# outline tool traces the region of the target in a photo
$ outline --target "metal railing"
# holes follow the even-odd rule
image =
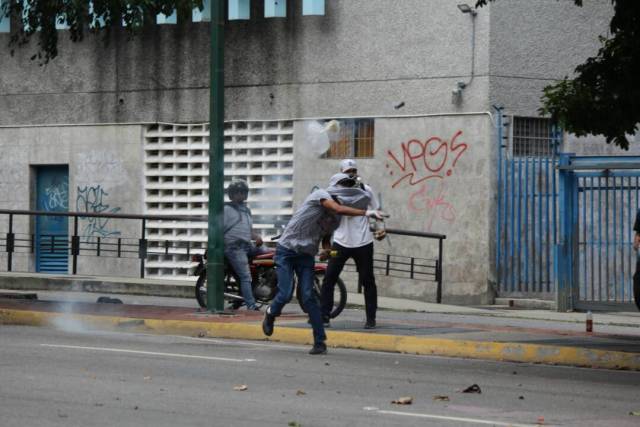
[[[35,254],[37,243],[41,252],[47,254],[67,255],[71,257],[71,274],[78,274],[78,256],[132,259],[139,259],[140,278],[145,278],[145,263],[150,255],[182,255],[189,261],[192,253],[203,253],[205,248],[201,246],[194,246],[195,242],[155,239],[150,242],[147,238],[146,229],[148,221],[208,221],[206,216],[187,216],[147,215],[74,212],[56,212],[0,209],[0,215],[8,215],[8,230],[6,234],[0,234],[0,247],[4,246],[7,257],[7,272],[13,271],[13,259],[15,254]],[[381,271],[387,276],[417,280],[421,279],[435,281],[437,285],[436,302],[440,303],[442,298],[443,258],[443,241],[447,236],[439,234],[386,228],[387,234],[418,237],[438,240],[438,254],[436,259],[412,257],[387,253],[376,253],[374,257],[374,269]],[[140,237],[118,237],[83,236],[79,234],[79,221],[90,218],[133,220],[140,221]],[[33,218],[40,216],[47,216],[72,218],[72,235],[40,235],[38,240],[34,233],[24,232],[16,233],[14,219],[19,216],[26,216]],[[360,282],[357,290],[362,291]],[[29,224],[30,229],[36,228]]]
[[[422,258],[384,253],[375,253],[373,263],[374,270],[383,271],[385,276],[418,280],[423,279],[433,281],[437,283],[436,294],[436,299],[437,303],[442,303],[443,261],[443,242],[447,235],[434,233],[395,229],[386,228],[386,233],[389,234],[434,239],[438,240],[438,254],[436,259]],[[346,271],[351,272],[356,272],[355,263],[351,262],[346,264]],[[359,280],[358,287],[358,293],[362,292],[363,285]]]

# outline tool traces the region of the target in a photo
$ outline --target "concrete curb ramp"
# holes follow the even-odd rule
[[[414,354],[529,363],[640,371],[640,354],[573,347],[530,344],[507,342],[470,341],[341,331],[327,331],[327,344],[331,347]],[[267,339],[263,334],[260,323],[209,322],[195,321],[150,319],[60,313],[7,309],[0,309],[0,324],[11,325],[48,326],[61,328],[64,323],[66,329],[120,331],[252,340],[267,340],[286,343],[312,345],[311,332],[307,329],[287,327],[277,323],[273,336]]]

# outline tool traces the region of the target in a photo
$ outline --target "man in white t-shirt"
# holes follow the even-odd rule
[[[333,306],[335,284],[348,259],[352,257],[358,269],[359,281],[364,289],[364,293],[366,317],[365,329],[375,329],[376,325],[377,297],[377,289],[373,269],[373,246],[374,236],[369,227],[369,219],[364,216],[342,216],[338,227],[334,232],[332,250],[337,253],[329,258],[327,270],[323,281],[321,293],[321,308],[325,325],[329,326],[329,315]],[[354,159],[343,159],[340,164],[340,171],[352,177],[357,178],[357,165]],[[374,192],[370,186],[365,184],[359,184],[364,191],[370,196],[370,204],[367,209],[379,210],[379,202]],[[382,233],[375,237],[380,240],[385,237]]]

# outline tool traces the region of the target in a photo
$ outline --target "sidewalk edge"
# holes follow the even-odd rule
[[[640,354],[573,347],[505,342],[471,341],[340,331],[327,331],[327,343],[330,347],[413,354],[515,362],[640,371]],[[0,325],[52,326],[58,328],[61,322],[69,323],[73,327],[125,332],[134,332],[252,340],[267,340],[295,344],[312,344],[312,338],[309,330],[276,325],[274,335],[268,339],[263,335],[260,323],[230,323],[151,319],[73,314],[7,309],[0,309]]]

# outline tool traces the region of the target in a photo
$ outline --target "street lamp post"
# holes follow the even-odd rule
[[[224,308],[224,291],[223,287],[224,275],[223,221],[224,177],[224,40],[224,0],[213,0],[211,6],[210,95],[210,126],[209,149],[209,186],[208,217],[207,298],[207,306],[210,312],[222,312]]]

